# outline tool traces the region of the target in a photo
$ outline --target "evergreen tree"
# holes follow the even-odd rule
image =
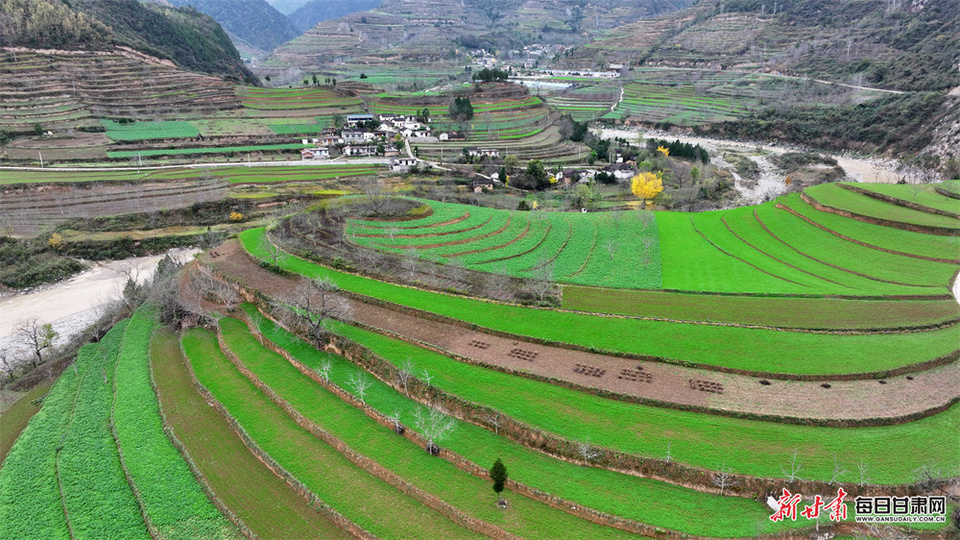
[[[493,490],[497,493],[498,501],[498,505],[502,500],[501,493],[505,488],[505,484],[508,477],[507,469],[500,458],[497,458],[493,466],[489,472],[490,476],[493,481]]]

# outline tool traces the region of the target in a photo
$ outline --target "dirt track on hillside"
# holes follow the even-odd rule
[[[578,385],[681,405],[704,406],[719,410],[789,417],[838,420],[860,420],[870,418],[895,418],[945,405],[958,393],[955,381],[960,380],[960,362],[911,375],[894,377],[882,384],[875,380],[829,382],[829,389],[816,382],[774,380],[763,386],[757,378],[646,361],[641,361],[571,350],[490,335],[451,324],[423,319],[386,308],[348,299],[354,321],[416,339],[470,360],[557,379]],[[201,257],[202,262],[211,266],[245,286],[272,296],[291,289],[296,282],[263,269],[251,259],[234,239]]]

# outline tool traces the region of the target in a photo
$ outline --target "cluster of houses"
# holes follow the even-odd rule
[[[314,145],[301,150],[301,159],[306,160],[329,159],[336,150],[342,155],[350,157],[362,157],[380,155],[392,158],[390,162],[392,170],[407,170],[417,162],[414,158],[403,157],[392,147],[385,144],[399,136],[405,138],[431,137],[431,127],[418,121],[413,116],[389,114],[380,115],[376,118],[369,114],[356,114],[346,116],[345,126],[341,129],[333,128],[324,129],[318,137],[301,139],[304,145]]]

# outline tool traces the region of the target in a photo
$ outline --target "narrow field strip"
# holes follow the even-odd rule
[[[960,220],[891,204],[829,184],[822,184],[806,189],[801,195],[828,208],[851,213],[856,216],[878,221],[892,227],[914,227],[925,233],[949,236],[960,235]]]
[[[854,184],[840,183],[840,187],[862,194],[875,197],[895,205],[902,205],[925,212],[945,215],[949,217],[960,218],[960,202],[942,195],[935,190],[937,186],[930,184],[921,184],[905,186],[893,184]],[[949,184],[947,181],[942,184]]]
[[[788,248],[810,259],[874,281],[894,285],[889,287],[885,285],[876,291],[888,294],[909,294],[908,290],[897,285],[919,288],[926,287],[945,287],[955,270],[955,265],[942,262],[930,261],[883,252],[860,245],[827,233],[813,226],[789,212],[767,205],[756,208],[754,220],[771,236]]]
[[[570,440],[581,440],[588,435],[593,444],[645,457],[663,458],[670,442],[672,460],[707,469],[717,468],[716,456],[722,455],[730,467],[740,473],[771,478],[781,476],[780,466],[788,462],[795,448],[803,458],[806,479],[827,480],[833,472],[833,455],[856,456],[870,465],[871,482],[884,484],[913,483],[912,471],[931,461],[951,471],[960,466],[960,458],[955,451],[960,438],[960,405],[955,405],[943,413],[910,423],[883,427],[833,428],[802,426],[715,416],[614,401],[554,385],[459,362],[429,350],[346,324],[337,331],[399,367],[408,358],[414,358],[418,368],[429,370],[434,386],[474,403],[485,405],[537,428]]]
[[[0,473],[0,539],[19,539],[34,536],[49,538],[70,538],[69,526],[65,514],[56,472],[57,450],[73,417],[76,399],[81,381],[91,369],[93,359],[101,345],[88,345],[80,349],[73,366],[62,374],[44,400],[43,408],[36,413],[8,453]],[[118,340],[123,331],[122,323],[107,336]]]
[[[779,280],[800,287],[809,291],[811,284],[794,280],[804,277],[792,275],[788,278],[759,266],[765,262],[753,253],[741,251],[733,240],[740,240],[735,238],[724,238],[724,234],[717,229],[715,224],[699,220],[695,217],[690,220],[695,232],[701,236],[704,240],[721,253],[762,273]],[[713,225],[712,230],[705,232],[702,225]],[[702,221],[699,227],[696,221]]]
[[[663,288],[670,290],[728,293],[750,293],[759,292],[789,294],[803,294],[808,292],[805,288],[779,279],[724,253],[711,243],[698,232],[689,216],[681,213],[657,212],[656,216],[663,269]],[[700,261],[698,265],[690,265],[691,260]]]
[[[215,335],[205,330],[192,330],[183,337],[184,350],[199,380],[231,414],[260,448],[324,502],[361,527],[377,536],[417,537],[421,536],[470,538],[479,536],[451,522],[448,518],[405,495],[389,484],[370,475],[351,463],[333,448],[321,442],[291,419],[237,371],[220,350]]]
[[[135,313],[127,327],[117,363],[114,385],[115,391],[113,422],[125,470],[136,488],[139,500],[155,532],[165,538],[221,538],[238,537],[239,533],[209,500],[181,455],[164,433],[157,397],[152,388],[149,367],[149,352],[150,338],[155,328],[155,311],[150,307],[142,307]]]
[[[572,310],[691,321],[705,321],[792,328],[875,329],[933,325],[960,318],[960,306],[953,298],[922,300],[888,299],[789,298],[731,296],[655,291],[635,291],[566,285],[563,289],[563,307]]]
[[[797,195],[793,194],[778,200],[778,207],[837,237],[875,250],[913,257],[955,264],[960,263],[960,238],[934,236],[916,232],[880,227],[827,212],[817,210]]]
[[[426,249],[447,248],[451,246],[458,246],[480,241],[503,233],[510,225],[513,220],[513,215],[508,215],[502,225],[497,229],[493,231],[475,235],[471,235],[453,240],[443,242],[424,244],[405,242],[401,244],[395,243],[389,245],[385,244],[379,244],[379,246],[391,248],[395,250],[412,249],[422,250]]]
[[[117,332],[111,339],[102,341],[91,361],[90,369],[80,383],[73,415],[57,456],[57,467],[61,482],[65,507],[74,537],[101,538],[118,535],[126,538],[150,538],[138,503],[123,471],[117,446],[109,424],[113,397],[113,384],[114,370],[123,335]]]
[[[416,234],[414,233],[404,233],[394,234],[391,236],[390,232],[378,234],[362,234],[354,233],[352,236],[356,238],[376,238],[380,239],[389,238],[413,239],[418,238],[429,238],[469,232],[483,227],[489,223],[492,217],[481,223],[464,228]],[[442,227],[439,223],[436,227]]]
[[[542,235],[535,235],[531,236],[532,246],[526,247],[527,242],[517,242],[511,245],[516,249],[524,250],[517,253],[506,254],[502,252],[497,253],[498,257],[491,259],[487,259],[476,261],[469,257],[465,257],[465,262],[469,264],[481,265],[508,260],[524,256],[537,250],[544,243],[552,228],[553,222],[538,222],[534,224],[539,229],[543,229]],[[509,252],[514,250],[505,250]],[[492,254],[486,254],[487,257]]]
[[[510,239],[501,244],[479,247],[471,250],[453,253],[441,253],[441,256],[449,258],[460,257],[482,253],[486,253],[499,250],[510,246],[522,240],[530,232],[531,223],[527,220],[522,221],[518,220],[513,231],[507,232],[501,231],[504,232],[503,236]],[[515,229],[522,226],[524,228],[517,234]]]
[[[341,272],[291,256],[282,261],[282,268],[309,277],[329,277],[345,290],[446,317],[479,327],[557,343],[567,343],[594,350],[654,356],[675,361],[697,362],[705,365],[748,370],[763,373],[806,374],[830,374],[876,372],[926,361],[955,353],[960,339],[960,325],[917,334],[901,335],[822,335],[754,329],[610,318],[496,304],[395,285]],[[259,239],[263,236],[263,229],[251,229],[239,235],[244,249],[259,259],[267,258]],[[632,336],[644,336],[643,340],[631,339]],[[750,355],[741,354],[746,350],[752,351]]]
[[[194,468],[200,472],[208,486],[220,501],[251,531],[260,538],[305,538],[319,536],[326,538],[351,538],[348,534],[324,517],[252,453],[219,413],[206,402],[193,386],[181,350],[179,338],[168,330],[160,329],[153,336],[150,353],[153,378],[156,382],[157,392],[167,424],[187,454]]]
[[[482,520],[522,537],[537,536],[547,531],[563,531],[567,538],[628,537],[627,533],[598,525],[521,496],[514,496],[508,509],[502,510],[496,507],[489,481],[466,473],[447,461],[433,456],[370,418],[366,414],[310,380],[281,356],[260,345],[244,324],[236,319],[227,319],[221,325],[223,338],[227,345],[251,371],[300,413],[325,430],[349,444],[352,449],[375,460],[382,466],[476,519]]]
[[[720,537],[753,536],[767,515],[766,508],[758,503],[740,498],[711,495],[661,482],[618,473],[604,469],[585,467],[550,457],[468,422],[458,421],[453,435],[441,445],[484,467],[500,456],[508,465],[511,478],[533,488],[578,504],[616,516],[687,533]],[[245,305],[248,315],[256,319],[266,338],[277,344],[310,369],[317,369],[325,361],[331,361],[330,381],[356,396],[349,383],[350,377],[364,370],[342,357],[319,351],[262,317],[254,306]],[[379,412],[388,415],[398,412],[403,423],[409,424],[419,403],[378,379],[372,379],[373,385],[365,395],[366,403]],[[731,518],[705,521],[695,519],[695,513],[708,508],[714,509],[717,515]],[[781,530],[782,526],[766,521],[761,530],[766,533]]]

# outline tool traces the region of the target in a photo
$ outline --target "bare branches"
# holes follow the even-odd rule
[[[858,463],[859,483],[858,483],[860,487],[864,487],[869,481],[867,474],[868,468],[866,462],[862,460]]]
[[[316,370],[325,383],[329,383],[330,377],[330,373],[332,369],[332,362],[329,358],[325,358],[327,359],[322,360]]]
[[[365,394],[367,390],[372,384],[372,382],[365,372],[354,372],[349,376],[348,381],[349,385],[354,389],[357,396],[365,406]]]
[[[740,483],[735,478],[730,470],[723,464],[721,464],[717,471],[712,474],[711,481],[713,484],[721,489],[721,496],[723,496],[726,488],[734,486]]]
[[[409,357],[400,367],[397,374],[398,380],[403,387],[405,393],[409,398],[409,392],[408,387],[410,379],[413,377],[414,369],[414,365],[411,359]]]
[[[344,321],[350,318],[352,311],[346,300],[339,295],[340,288],[331,280],[324,278],[309,280],[304,280],[290,293],[281,298],[281,306],[287,306],[295,315],[300,327],[305,328],[304,332],[310,341],[319,347],[326,343],[330,326],[336,320]]]
[[[790,464],[788,468],[786,468],[781,465],[781,469],[784,475],[788,480],[793,481],[799,479],[798,473],[801,469],[801,467],[798,463],[797,455],[799,451],[795,448]]]
[[[495,428],[495,434],[499,434],[499,429],[501,426],[500,419],[501,413],[495,413],[497,414],[487,415],[487,422]]]
[[[436,443],[446,437],[456,426],[456,420],[433,408],[427,409],[419,407],[413,411],[415,421],[414,423],[421,435],[428,441],[426,451],[434,455],[439,454],[439,448]]]
[[[58,334],[49,323],[41,325],[37,318],[32,318],[19,323],[14,332],[19,339],[20,343],[30,349],[34,356],[32,363],[33,368],[43,362],[42,353],[53,346]]]
[[[585,463],[587,465],[602,455],[602,451],[593,446],[590,442],[590,438],[586,437],[585,439],[577,441],[575,447],[578,454]]]
[[[842,469],[838,457],[835,453],[834,460],[834,465],[831,477],[829,483],[834,484],[839,483],[839,478],[849,471]]]

